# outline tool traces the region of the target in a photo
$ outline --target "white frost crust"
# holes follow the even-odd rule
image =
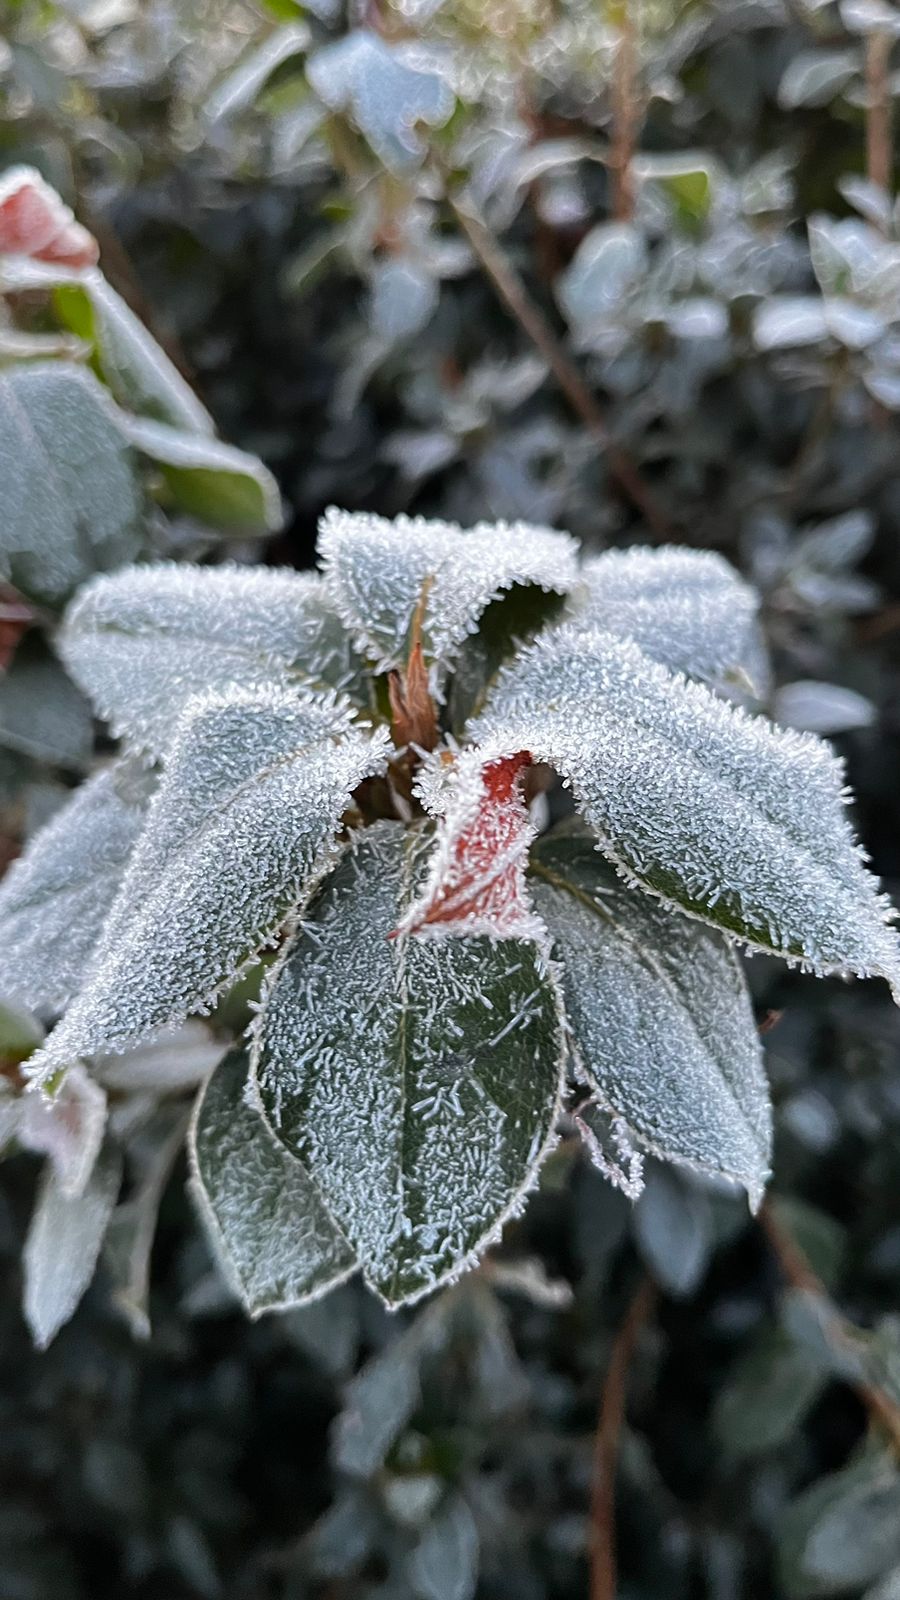
[[[577,544],[568,534],[520,523],[480,524],[466,531],[456,524],[401,516],[392,521],[367,513],[349,513],[330,507],[320,525],[319,551],[328,592],[359,650],[371,660],[377,673],[401,666],[406,659],[413,616],[426,593],[421,640],[434,694],[441,691],[444,673],[453,662],[466,638],[477,630],[479,618],[488,604],[516,585],[536,585],[549,592],[568,593],[578,581]]]
[[[318,575],[226,564],[213,568],[196,568],[167,561],[99,576],[84,585],[66,613],[57,644],[69,671],[116,736],[155,756],[166,752],[178,711],[197,693],[294,685],[312,691],[323,686],[361,698],[361,663]]]
[[[720,554],[665,546],[610,551],[584,561],[581,571],[583,586],[572,596],[569,615],[573,626],[584,632],[605,631],[634,641],[647,655],[673,671],[712,682],[729,678],[746,681],[761,696],[769,684],[769,671],[758,619],[759,595]]]
[[[879,890],[847,821],[843,767],[827,746],[814,736],[779,729],[650,660],[632,641],[566,627],[542,638],[501,674],[484,712],[473,725],[472,739],[492,754],[526,750],[558,771],[599,838],[601,849],[628,882],[756,948],[818,973],[885,977],[900,997],[900,941],[890,925],[897,914]]]
[[[329,701],[311,702],[272,688],[202,696],[190,701],[178,725],[170,759],[95,954],[86,984],[44,1046],[29,1061],[27,1072],[37,1086],[48,1083],[80,1057],[127,1050],[209,1007],[217,996],[267,946],[334,858],[338,825],[356,784],[383,767],[389,738],[383,729],[370,736]]]

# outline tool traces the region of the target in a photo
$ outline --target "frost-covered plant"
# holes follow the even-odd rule
[[[321,527],[320,573],[151,565],[93,579],[68,608],[57,643],[68,669],[125,747],[37,837],[0,892],[0,994],[60,1021],[24,1064],[3,1104],[22,1141],[51,1152],[56,1176],[28,1244],[32,1322],[44,1339],[62,1319],[52,1291],[41,1300],[57,1235],[92,1265],[119,1180],[114,1148],[153,1106],[153,1047],[167,1094],[210,1066],[197,1040],[180,1077],[170,1031],[213,1009],[253,967],[265,969],[252,1027],[201,1088],[190,1131],[192,1185],[223,1268],[252,1313],[302,1303],[357,1271],[390,1307],[415,1300],[473,1263],[532,1189],[568,1106],[600,1166],[632,1195],[640,1191],[642,1151],[736,1182],[758,1203],[770,1168],[770,1111],[757,1033],[736,947],[770,953],[817,973],[883,975],[900,992],[900,945],[846,820],[842,766],[816,737],[780,729],[736,702],[766,675],[753,592],[718,555],[674,549],[616,551],[582,560],[568,535],[520,524],[475,527],[329,511]],[[79,1208],[92,1243],[73,1246],[70,1207]]]

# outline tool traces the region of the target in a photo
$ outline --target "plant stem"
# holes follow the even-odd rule
[[[445,187],[447,202],[481,266],[501,299],[540,354],[572,407],[605,453],[615,482],[657,535],[664,539],[670,531],[668,522],[645,485],[633,461],[621,447],[612,441],[603,411],[578,369],[566,353],[542,311],[531,298],[499,243],[482,220],[471,208],[453,196]]]
[[[632,164],[636,142],[638,118],[638,104],[635,79],[635,41],[633,21],[628,0],[620,0],[617,7],[619,33],[612,84],[612,134],[610,164],[613,192],[613,214],[617,221],[630,221],[634,211],[634,190]]]
[[[892,40],[886,32],[874,31],[867,36],[865,51],[865,72],[867,91],[866,134],[867,172],[868,179],[889,194],[892,188],[891,102],[889,79],[890,56]]]
[[[815,1272],[798,1243],[780,1221],[768,1200],[764,1200],[759,1212],[759,1219],[786,1281],[794,1288],[815,1295],[828,1308],[828,1330],[836,1345],[853,1346],[855,1330],[831,1302],[824,1284]],[[888,1436],[896,1452],[900,1456],[900,1408],[890,1395],[876,1383],[860,1378],[851,1384],[871,1417]]]
[[[656,1300],[656,1286],[649,1277],[645,1278],[633,1298],[613,1344],[601,1397],[595,1441],[590,1516],[590,1600],[616,1600],[617,1576],[615,1538],[615,1483],[621,1431],[625,1414],[628,1374],[641,1330],[652,1313]]]

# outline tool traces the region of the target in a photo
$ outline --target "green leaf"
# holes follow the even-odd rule
[[[634,1209],[634,1232],[637,1246],[646,1266],[666,1292],[676,1297],[690,1296],[697,1289],[707,1268],[715,1243],[713,1220],[708,1195],[684,1176],[665,1167],[651,1164],[646,1173],[646,1183]]]
[[[281,0],[283,8],[281,15],[286,25],[277,29],[247,51],[216,87],[204,106],[205,119],[210,123],[216,123],[249,109],[255,102],[268,81],[278,68],[293,57],[305,52],[310,42],[310,30],[301,20],[301,8],[290,0]],[[269,10],[276,10],[270,2]]]
[[[81,770],[87,766],[93,743],[93,727],[90,707],[49,649],[41,635],[36,632],[25,637],[19,645],[8,670],[0,676],[0,744],[36,760]]]
[[[705,152],[686,152],[642,155],[634,159],[635,176],[641,184],[648,181],[657,184],[671,202],[676,218],[684,227],[694,230],[708,217],[714,190],[714,180],[717,175],[716,163]]]
[[[713,1432],[731,1458],[739,1460],[776,1450],[794,1437],[828,1382],[827,1373],[809,1359],[809,1354],[780,1330],[768,1329],[752,1343],[719,1392],[713,1415]]]
[[[520,585],[537,586],[548,592],[565,593],[577,582],[576,547],[568,535],[522,524],[479,525],[466,531],[455,524],[400,516],[392,521],[369,514],[353,514],[330,509],[321,524],[319,546],[328,592],[361,652],[371,657],[378,672],[403,665],[408,653],[414,619],[419,619],[423,656],[432,669],[432,685],[439,688],[444,670],[454,661],[468,636],[475,632],[484,609],[505,592]]]
[[[224,532],[239,535],[275,532],[283,526],[281,499],[276,481],[257,457],[204,434],[185,432],[160,422],[129,418],[123,424],[133,445],[156,463],[173,502],[179,509]]]
[[[102,1151],[81,1195],[66,1197],[51,1161],[46,1163],[24,1250],[24,1310],[36,1345],[44,1350],[75,1310],[91,1280],[120,1185],[122,1170],[120,1155],[109,1146]]]
[[[703,685],[676,678],[627,640],[566,627],[542,638],[503,673],[472,733],[487,759],[522,750],[554,767],[572,789],[577,806],[597,833],[602,851],[629,881],[672,906],[758,948],[814,971],[886,977],[900,995],[900,943],[891,926],[894,910],[880,894],[847,822],[843,769],[828,747],[811,735],[782,730],[725,703]]]
[[[0,370],[0,474],[4,488],[3,518],[0,522],[0,577],[8,579],[27,597],[53,606],[65,600],[85,578],[136,558],[143,544],[143,503],[132,452],[103,389],[90,374],[64,363],[28,364]]]
[[[789,1507],[780,1527],[779,1552],[782,1577],[789,1600],[824,1600],[875,1581],[900,1561],[900,1474],[892,1452],[871,1452],[841,1471],[818,1481]]]
[[[758,1035],[739,959],[721,936],[628,888],[599,853],[595,836],[574,818],[534,842],[530,856],[531,888],[535,906],[547,926],[561,970],[561,980],[577,1066],[601,1106],[622,1119],[637,1143],[662,1158],[742,1182],[755,1205],[761,1197],[771,1156],[771,1112]]]
[[[248,1064],[245,1052],[235,1049],[220,1064],[198,1096],[189,1143],[194,1194],[218,1259],[250,1315],[293,1307],[318,1298],[346,1278],[356,1266],[354,1254],[330,1217],[304,1167],[274,1138],[258,1113],[247,1106],[244,1096]]]
[[[370,739],[327,701],[314,704],[273,688],[191,700],[178,726],[169,761],[103,933],[87,984],[29,1067],[41,1083],[55,1079],[76,1057],[124,1050],[210,1006],[215,997],[276,934],[333,855],[333,838],[354,787],[381,764],[385,738]]]
[[[0,1004],[0,1061],[6,1065],[17,1065],[28,1058],[40,1044],[44,1036],[44,1028],[28,1011],[5,1001]]]
[[[758,621],[759,596],[724,559],[716,553],[668,547],[654,549],[635,547],[588,558],[581,567],[585,590],[572,597],[572,622],[584,631],[600,629],[634,641],[649,657],[672,670],[705,680],[737,679],[750,683],[761,696],[768,685],[769,671]]]
[[[414,1300],[467,1267],[519,1207],[551,1142],[561,1089],[561,1026],[557,996],[538,947],[521,940],[491,941],[488,937],[390,938],[419,887],[430,851],[429,833],[383,822],[358,835],[309,908],[295,941],[287,947],[264,996],[254,1044],[254,1069],[261,1102],[272,1128],[306,1167],[357,1253],[369,1284],[390,1306]]]
[[[84,982],[90,958],[122,879],[131,851],[142,827],[153,779],[133,763],[124,761],[102,771],[86,782],[33,838],[23,856],[13,863],[0,886],[0,992],[41,1010],[60,1011]]]
[[[307,64],[309,85],[330,110],[349,112],[367,141],[388,168],[399,172],[419,163],[427,148],[417,125],[444,126],[452,114],[456,100],[451,86],[438,72],[424,67],[405,41],[389,42],[367,29],[357,29],[317,51]]]
[[[162,754],[171,740],[174,718],[190,697],[200,692],[294,684],[304,688],[327,687],[352,693],[360,704],[365,702],[362,665],[341,622],[328,600],[320,576],[232,565],[204,568],[162,562],[130,569],[86,586],[67,611],[57,643],[70,672],[118,737],[154,754]]]
[[[99,371],[115,398],[128,410],[199,436],[213,436],[214,421],[161,347],[97,269],[90,269],[80,273],[55,273],[54,297],[59,317],[72,332],[94,344]]]
[[[448,1499],[427,1524],[409,1561],[409,1578],[418,1600],[470,1600],[475,1593],[478,1575],[479,1537],[472,1513],[461,1496],[455,1495]]]

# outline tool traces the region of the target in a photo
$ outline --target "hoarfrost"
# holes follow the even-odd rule
[[[646,656],[633,642],[565,627],[539,641],[503,673],[472,733],[486,760],[525,749],[560,773],[598,837],[601,848],[627,879],[671,905],[759,948],[819,972],[885,976],[900,994],[900,943],[889,924],[894,914],[864,865],[865,859],[846,820],[843,769],[828,747],[811,735],[782,730],[719,699],[704,686],[672,674]]]
[[[101,1146],[107,1118],[107,1100],[104,1091],[90,1076],[79,1062],[68,1075],[55,1100],[49,1104],[36,1094],[20,1095],[21,1118],[18,1130],[19,1141],[27,1149],[47,1155],[52,1162],[61,1193],[67,1197],[80,1195],[87,1185]]]
[[[331,507],[321,523],[319,546],[328,591],[361,651],[372,659],[379,673],[405,663],[415,616],[420,611],[422,648],[431,669],[432,690],[440,689],[443,672],[455,659],[464,640],[476,630],[479,617],[489,603],[514,586],[524,584],[559,593],[568,592],[577,581],[576,543],[566,534],[524,524],[480,524],[467,531],[452,523],[400,516],[393,521],[366,513],[347,513]]]
[[[525,862],[535,831],[521,792],[522,772],[531,759],[525,752],[484,765],[477,751],[464,751],[454,767],[454,802],[439,833],[423,888],[399,924],[398,933],[437,936],[460,934],[543,940],[544,929],[531,910],[525,883]]]
[[[562,1036],[558,995],[538,947],[526,941],[465,937],[437,940],[389,939],[422,879],[430,847],[429,831],[380,822],[357,836],[308,910],[304,924],[271,975],[256,1028],[253,1067],[266,1119],[291,1152],[299,1157],[356,1251],[368,1282],[390,1306],[414,1300],[468,1266],[522,1202],[550,1145],[562,1087]]]
[[[189,1140],[193,1193],[216,1253],[226,1275],[252,1316],[306,1303],[326,1293],[355,1269],[355,1256],[329,1215],[303,1166],[273,1136],[257,1111],[247,1106],[244,1097],[248,1063],[244,1051],[234,1049],[220,1065],[198,1097]]]
[[[44,1350],[65,1322],[71,1317],[91,1280],[121,1181],[121,1158],[111,1147],[102,1151],[82,1195],[67,1198],[51,1163],[46,1166],[24,1249],[24,1310],[36,1345]]]
[[[572,623],[586,632],[603,631],[634,640],[651,658],[674,671],[705,680],[716,680],[727,676],[744,678],[761,694],[768,683],[768,667],[758,621],[759,597],[721,555],[670,547],[653,549],[639,547],[608,552],[585,560],[580,571],[586,587],[573,598]]]
[[[127,759],[103,770],[88,781],[31,841],[24,855],[11,865],[0,887],[0,994],[18,999],[33,1009],[61,1011],[83,983],[89,959],[116,894],[133,847],[142,826],[152,783],[151,775],[139,773]]]
[[[58,643],[65,664],[116,735],[157,754],[165,750],[171,736],[174,716],[193,694],[223,690],[233,683],[246,689],[278,682],[309,687],[319,685],[360,694],[360,665],[347,634],[330,603],[322,579],[315,575],[229,565],[208,569],[161,563],[133,568],[86,584],[67,613]]]
[[[531,890],[559,960],[567,1017],[578,1069],[602,1108],[621,1120],[632,1137],[653,1155],[743,1183],[754,1206],[760,1201],[771,1157],[771,1111],[759,1040],[739,958],[722,937],[695,921],[668,912],[660,903],[627,888],[597,852],[593,834],[574,819],[538,840],[531,853]]]
[[[332,856],[334,834],[354,787],[381,765],[387,735],[368,737],[327,700],[313,705],[271,687],[267,692],[234,690],[226,696],[202,696],[190,702],[179,724],[168,766],[151,805],[147,822],[107,922],[90,979],[41,1051],[29,1061],[29,1074],[44,1083],[79,1057],[126,1049],[200,1011],[275,934]]]

